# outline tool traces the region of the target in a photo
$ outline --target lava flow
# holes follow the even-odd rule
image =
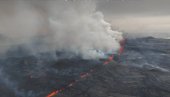
[[[113,54],[110,56],[109,57],[104,63],[104,65],[106,65],[110,63],[110,62],[114,60],[114,54]]]
[[[124,48],[126,39],[122,39],[119,43],[121,47],[120,48],[118,52],[119,56],[124,52]]]
[[[47,95],[46,97],[51,97],[55,96],[60,92],[61,92],[66,89],[66,88],[71,87],[77,82],[84,78],[88,77],[90,74],[91,73],[95,70],[91,69],[89,72],[80,74],[80,80],[77,80],[73,81],[69,84],[67,84],[69,85],[58,90],[56,90]]]
[[[61,89],[54,91],[47,95],[46,97],[51,97],[56,96],[56,95],[64,90],[69,87],[72,87],[74,84],[82,79],[87,78],[91,73],[95,71],[96,70],[92,69],[90,71],[85,73],[81,73],[79,77],[81,79],[77,80],[76,80],[72,82],[65,87]],[[124,39],[120,41],[120,46],[121,46],[118,52],[119,57],[123,52],[124,51],[125,39]],[[114,60],[114,54],[112,54],[112,55],[108,57],[108,58],[103,64],[103,65],[107,65],[108,64],[112,61]]]
[[[57,90],[53,92],[46,96],[47,97],[51,97],[57,95],[59,92],[59,90]]]

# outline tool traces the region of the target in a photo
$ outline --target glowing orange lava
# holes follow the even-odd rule
[[[121,47],[120,48],[118,52],[120,56],[124,51],[124,47],[126,39],[124,39],[119,42]]]
[[[91,69],[89,72],[80,74],[80,79],[78,80],[76,80],[72,82],[69,84],[67,84],[69,85],[65,87],[50,93],[50,94],[45,97],[51,97],[55,96],[60,92],[64,90],[69,87],[72,87],[76,82],[81,81],[79,80],[87,77],[93,72],[94,72],[94,69]],[[120,46],[121,46],[118,52],[119,56],[123,53],[124,49],[125,41],[125,39],[124,39],[120,41]],[[110,62],[114,60],[114,54],[112,54],[112,55],[108,57],[108,59],[102,64],[106,65],[110,63]]]
[[[59,90],[57,90],[53,92],[46,96],[47,97],[52,97],[58,94],[59,92]]]
[[[114,54],[110,56],[109,57],[104,63],[104,65],[106,65],[110,63],[110,62],[114,60]]]

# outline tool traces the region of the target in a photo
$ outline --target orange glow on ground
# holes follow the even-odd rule
[[[80,74],[80,79],[78,80],[76,80],[72,82],[69,84],[67,84],[69,85],[65,87],[60,89],[61,90],[57,90],[53,92],[52,92],[48,95],[45,97],[51,97],[55,96],[60,92],[64,90],[69,87],[71,87],[77,82],[84,78],[88,77],[91,73],[95,71],[94,69],[91,69],[89,72]],[[124,49],[125,41],[125,39],[124,39],[120,41],[120,44],[121,46],[118,52],[119,56],[123,53]],[[102,64],[106,65],[110,63],[110,62],[114,60],[114,54],[112,54],[112,55],[108,57],[108,59]]]
[[[124,39],[119,42],[121,47],[120,48],[118,52],[120,56],[124,51],[125,43],[126,39]]]
[[[47,97],[52,97],[58,94],[59,92],[59,90],[57,90],[53,92],[46,96]]]

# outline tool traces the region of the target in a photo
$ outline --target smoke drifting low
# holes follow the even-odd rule
[[[85,59],[94,59],[104,57],[102,53],[115,52],[119,49],[119,42],[122,38],[122,33],[112,30],[110,24],[105,21],[102,13],[96,10],[96,2],[91,0],[66,0],[68,1],[60,0],[19,0],[1,0],[0,3],[0,52],[2,53],[6,52],[14,47],[19,46],[23,46],[33,54],[36,54],[48,52],[55,54],[55,52],[64,52],[68,54],[76,55],[80,56]]]

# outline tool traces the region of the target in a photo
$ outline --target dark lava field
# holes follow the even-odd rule
[[[8,52],[4,58],[3,55],[0,59],[0,97],[170,97],[170,40],[166,39],[158,39],[150,37],[145,38],[127,39],[125,44],[124,53],[120,56],[117,57],[115,61],[111,61],[108,65],[103,65],[104,60],[84,60],[79,58],[61,59],[57,61],[55,60],[47,54],[43,54],[39,56],[35,56],[31,55],[26,51],[24,51],[22,47],[14,49]]]

